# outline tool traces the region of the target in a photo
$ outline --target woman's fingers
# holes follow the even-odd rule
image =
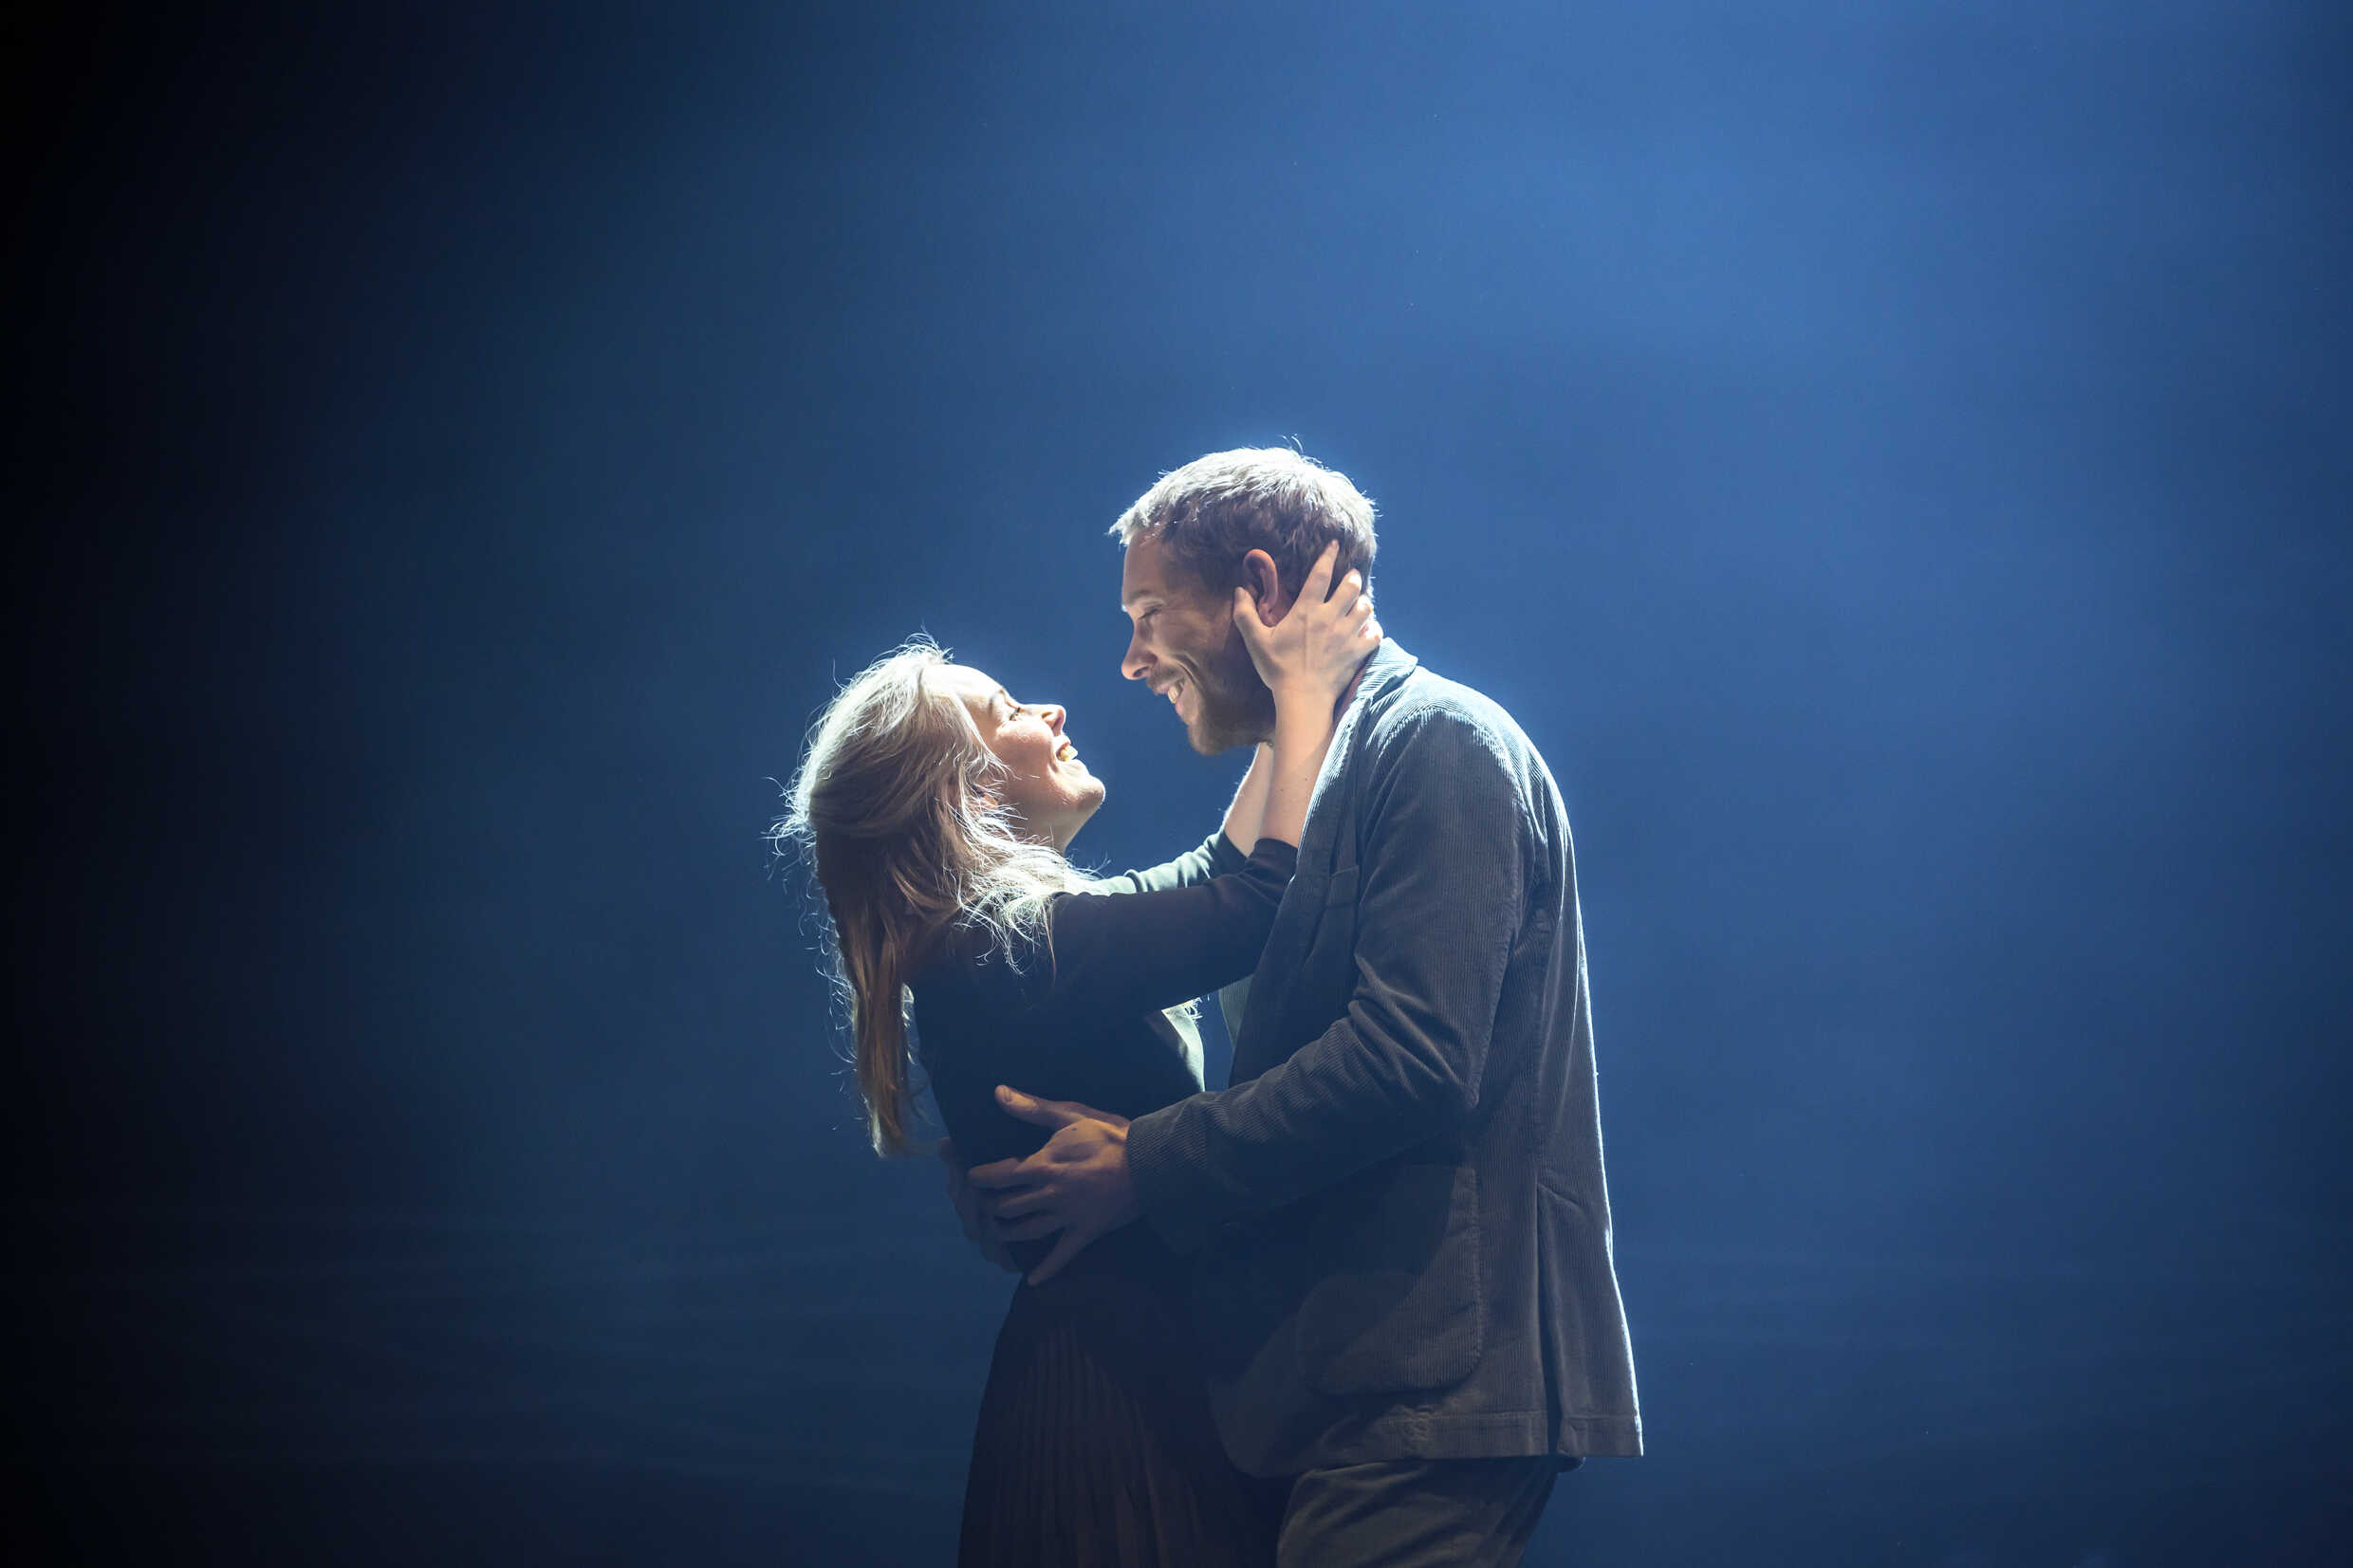
[[[1372,595],[1361,569],[1352,568],[1333,581],[1341,546],[1335,541],[1322,550],[1286,615],[1271,628],[1265,622],[1261,606],[1246,587],[1233,590],[1232,619],[1262,679],[1279,690],[1299,682],[1327,683],[1343,662],[1351,673],[1381,637],[1372,610]]]
[[[1276,630],[1268,628],[1262,620],[1257,604],[1246,589],[1236,588],[1233,623],[1243,638],[1246,649],[1262,679],[1274,680],[1280,675],[1280,656],[1274,641]]]
[[[1260,640],[1267,630],[1259,612],[1258,602],[1247,587],[1237,586],[1233,591],[1232,619],[1246,637]]]
[[[1300,596],[1303,602],[1320,603],[1329,597],[1339,550],[1339,543],[1335,540],[1326,545],[1319,555],[1308,574]]]
[[[1299,607],[1311,609],[1323,621],[1329,622],[1343,618],[1362,598],[1361,578],[1353,570],[1321,597],[1315,596],[1311,590],[1304,590],[1298,603]]]

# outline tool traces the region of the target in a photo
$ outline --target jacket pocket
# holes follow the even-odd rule
[[[1360,872],[1353,864],[1334,874],[1327,883],[1314,917],[1314,925],[1291,980],[1292,991],[1322,1024],[1344,1011],[1355,982],[1353,956],[1356,941]],[[1322,1032],[1318,1026],[1306,1029],[1307,1034]],[[1298,1021],[1304,1026],[1310,1022],[1303,1018]]]
[[[1315,1239],[1318,1278],[1299,1304],[1297,1345],[1300,1374],[1309,1387],[1328,1394],[1391,1393],[1448,1388],[1469,1375],[1482,1356],[1484,1320],[1476,1173],[1466,1166],[1408,1164],[1375,1170],[1333,1193]]]

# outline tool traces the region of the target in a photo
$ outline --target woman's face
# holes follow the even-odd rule
[[[1065,733],[1065,710],[1052,704],[1021,704],[994,679],[970,667],[949,665],[940,672],[967,708],[984,742],[1005,769],[994,789],[1030,835],[1064,850],[1104,799],[1104,784],[1090,773]]]

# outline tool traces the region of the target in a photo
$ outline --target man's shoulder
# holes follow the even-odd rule
[[[1490,752],[1517,766],[1536,757],[1532,743],[1503,705],[1474,688],[1437,674],[1419,663],[1367,714],[1368,743],[1376,755],[1398,762],[1422,749],[1456,753],[1466,748]]]
[[[1503,705],[1482,692],[1417,666],[1382,694],[1379,705],[1364,714],[1363,771],[1354,788],[1360,810],[1377,819],[1401,799],[1418,802],[1454,818],[1515,821],[1530,853],[1554,858],[1566,851],[1566,803],[1542,754]]]

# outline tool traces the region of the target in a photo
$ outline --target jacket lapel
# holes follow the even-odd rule
[[[1238,1083],[1253,1079],[1280,1059],[1271,1043],[1322,913],[1341,832],[1355,832],[1358,742],[1377,714],[1377,710],[1418,662],[1395,642],[1385,640],[1366,666],[1364,677],[1339,721],[1315,786],[1303,833],[1296,876],[1284,895],[1258,967],[1237,1009],[1229,989],[1224,1001],[1230,1025],[1239,1014],[1230,1082]]]

